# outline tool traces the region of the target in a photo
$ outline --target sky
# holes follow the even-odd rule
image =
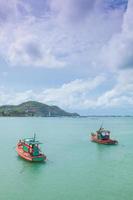
[[[133,19],[133,0],[41,0],[0,0],[0,105],[11,104],[19,104],[25,101],[33,100],[52,105],[56,105],[70,112],[77,112],[82,115],[133,115]]]

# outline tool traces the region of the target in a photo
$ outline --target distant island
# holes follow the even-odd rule
[[[70,117],[75,117],[80,116],[79,114],[75,113],[70,113],[65,111],[57,106],[49,106],[49,105],[34,101],[29,101],[22,103],[18,105],[6,105],[0,106],[0,116],[4,116],[19,117],[27,117],[31,116],[42,117],[61,117],[65,116]]]

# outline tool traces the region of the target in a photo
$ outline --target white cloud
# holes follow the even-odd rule
[[[63,84],[63,85],[57,88],[53,88],[45,89],[40,91],[29,90],[21,92],[8,91],[8,92],[3,88],[0,89],[0,103],[1,105],[6,104],[18,104],[26,101],[33,100],[39,101],[50,105],[56,105],[61,107],[67,110],[67,109],[71,110],[80,111],[89,109],[93,110],[94,109],[107,109],[127,107],[133,106],[133,80],[132,78],[133,74],[133,70],[122,73],[117,77],[117,82],[112,89],[107,89],[104,91],[97,92],[101,88],[108,83],[108,79],[106,79],[103,75],[93,78],[85,80],[81,79],[77,79],[71,82]],[[96,93],[95,97],[94,93]]]
[[[76,22],[80,23],[79,22],[85,20],[88,16],[89,15],[94,11],[95,3],[96,5],[96,0],[69,0],[65,1],[59,0],[50,0],[50,7],[53,12],[56,13],[57,17],[57,24],[58,22],[63,23],[69,23],[75,24]]]
[[[74,107],[77,108],[81,102],[83,102],[88,95],[91,91],[96,89],[99,85],[101,85],[104,80],[105,82],[105,77],[103,76],[99,76],[93,79],[84,80],[78,79],[69,83],[65,84],[64,84],[59,88],[53,88],[43,91],[41,99],[46,102],[59,105],[63,107],[74,108]]]
[[[103,10],[103,0],[98,1],[82,0],[63,1],[57,0],[55,1],[51,0],[50,6],[49,4],[50,10],[46,12],[38,17],[32,12],[32,3],[30,4],[23,1],[12,0],[13,6],[0,2],[0,7],[2,11],[6,6],[9,7],[9,15],[6,21],[3,21],[1,28],[0,40],[1,44],[0,49],[0,54],[8,61],[9,65],[51,68],[74,66],[88,66],[92,69],[93,67],[100,68],[99,64],[98,55],[103,45],[109,41],[112,35],[120,31],[124,9],[116,9],[109,11]],[[27,49],[31,44],[31,47]],[[34,49],[32,50],[33,45]],[[3,15],[1,17],[2,20]]]
[[[9,65],[14,66],[24,66],[41,67],[52,68],[57,67],[59,68],[64,66],[65,65],[64,61],[60,60],[56,58],[52,51],[52,44],[50,48],[48,41],[47,43],[48,36],[45,37],[45,33],[44,35],[42,30],[41,32],[41,25],[42,27],[41,21],[37,22],[36,19],[30,17],[25,21],[21,22],[20,26],[19,23],[12,24],[8,24],[4,27],[3,27],[1,32],[0,39],[1,44],[0,51],[1,55],[5,58]],[[38,35],[40,32],[40,38]],[[10,33],[10,38],[9,35],[9,31]]]
[[[102,51],[101,55],[100,55],[104,65],[105,65],[115,70],[122,69],[126,69],[133,68],[133,19],[133,11],[132,13],[133,7],[133,1],[131,0],[129,0],[128,5],[127,11],[125,12],[124,17],[122,28],[121,32],[120,33],[113,36],[111,40],[107,43],[105,45],[102,50]]]
[[[1,99],[0,97],[0,103],[1,105],[6,103],[7,104],[18,104],[25,101],[31,100],[35,100],[40,101],[44,103],[57,105],[66,108],[74,108],[72,107],[78,108],[79,105],[83,103],[88,95],[105,81],[105,77],[103,76],[99,76],[92,79],[85,80],[79,79],[73,81],[69,83],[63,84],[61,87],[57,88],[53,88],[42,90],[41,92],[37,92],[30,90],[22,92],[16,93],[12,91],[8,92],[8,95],[7,93],[3,88],[0,92]]]
[[[131,70],[125,72],[125,71],[120,73],[117,78],[117,84],[110,90],[105,92],[104,94],[97,98],[97,99],[94,105],[96,107],[104,107],[102,108],[109,107],[119,107],[133,105],[133,78],[132,80],[133,75],[133,71]]]

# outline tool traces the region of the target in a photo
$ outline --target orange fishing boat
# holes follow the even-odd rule
[[[113,145],[118,144],[118,141],[116,140],[110,139],[110,131],[107,130],[101,127],[98,131],[95,132],[97,133],[91,133],[91,141],[94,142],[101,144]]]
[[[28,138],[20,140],[19,141],[17,145],[16,150],[19,156],[25,159],[26,160],[33,162],[38,162],[45,161],[46,159],[46,155],[42,153],[39,147],[40,144],[42,144],[38,141],[36,141],[35,136],[35,134],[33,138]]]

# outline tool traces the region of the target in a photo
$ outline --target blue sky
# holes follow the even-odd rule
[[[48,0],[8,0],[4,1],[0,0],[0,105],[7,104],[18,104],[25,101],[31,100],[35,100],[52,105],[56,105],[66,110],[78,112],[81,114],[89,115],[96,114],[101,115],[108,114],[106,115],[115,114],[132,115],[133,99],[133,19],[133,0]]]

